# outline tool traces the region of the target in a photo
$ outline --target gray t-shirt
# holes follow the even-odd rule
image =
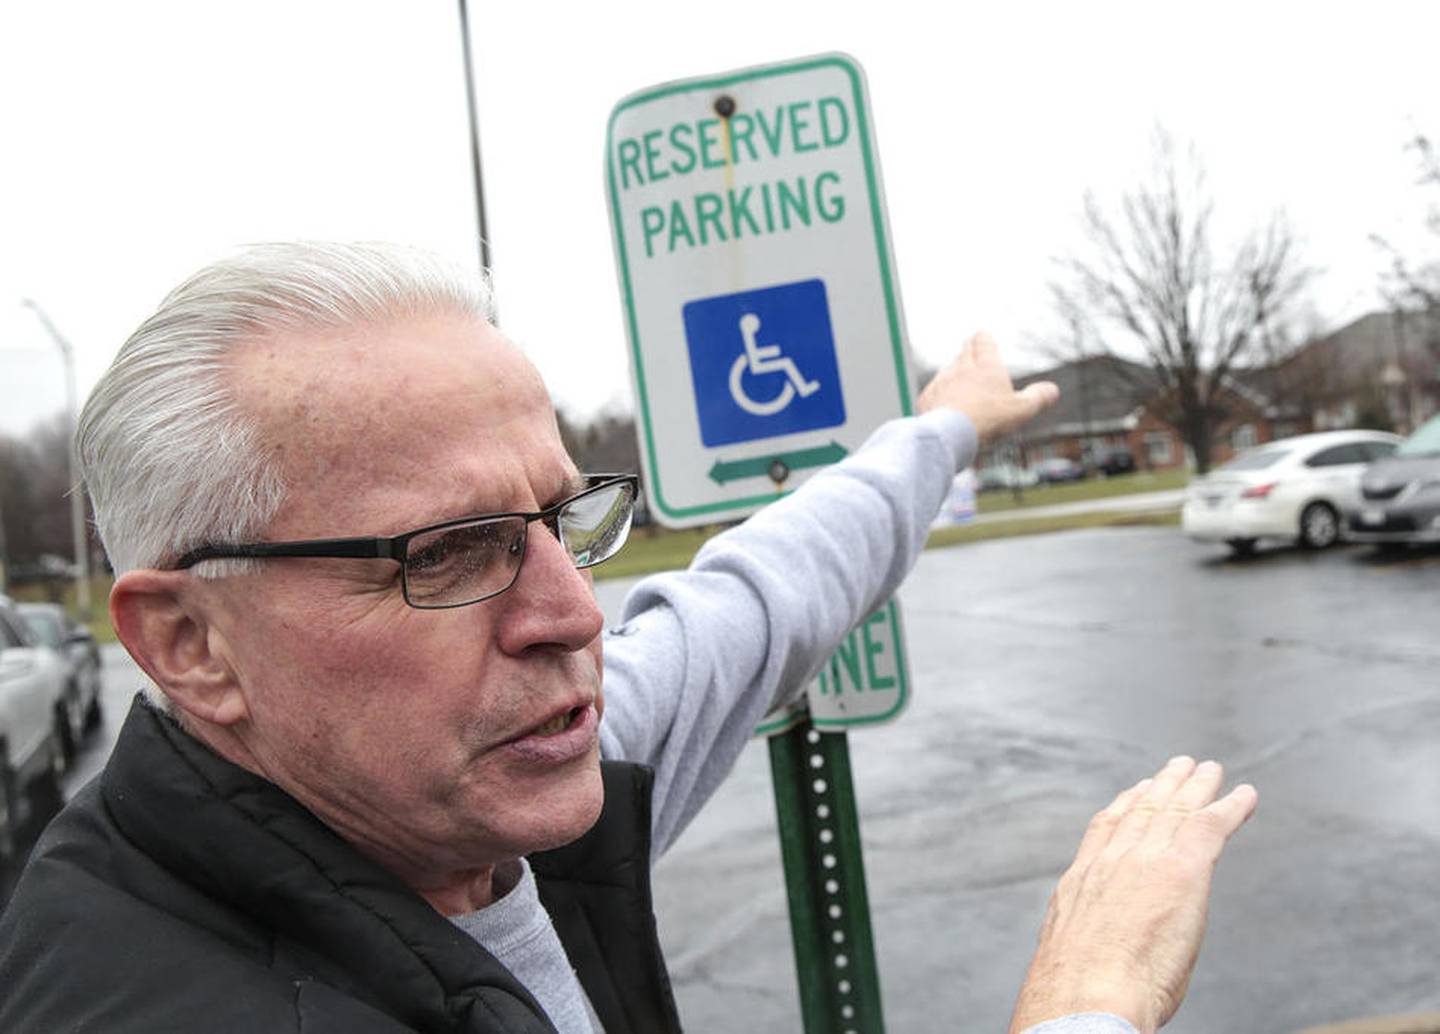
[[[532,993],[560,1034],[594,1034],[601,1026],[594,1021],[586,999],[547,912],[540,903],[537,884],[528,864],[521,858],[513,873],[497,874],[497,899],[489,906],[451,919],[499,960]]]
[[[976,432],[966,417],[951,410],[884,424],[855,455],[813,477],[803,488],[707,543],[687,570],[654,575],[637,584],[625,601],[621,625],[605,637],[605,714],[600,730],[602,756],[650,764],[656,774],[652,803],[654,857],[666,850],[728,774],[759,720],[771,706],[801,691],[848,632],[893,593],[914,564],[955,473],[970,463],[976,452]],[[510,892],[486,909],[454,918],[535,994],[561,1034],[595,1034],[586,1002],[525,868]],[[1093,1017],[1075,1017],[1076,1026],[1045,1025],[1043,1034],[1134,1034],[1128,1024],[1095,1027]]]

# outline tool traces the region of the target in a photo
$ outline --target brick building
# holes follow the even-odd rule
[[[1212,465],[1224,463],[1239,451],[1275,439],[1311,431],[1358,427],[1408,432],[1440,409],[1440,314],[1370,313],[1327,335],[1311,340],[1272,366],[1238,369],[1226,378],[1218,402],[1220,413],[1212,441]],[[1047,458],[1066,458],[1083,464],[1107,450],[1127,449],[1141,470],[1164,470],[1193,462],[1178,426],[1178,409],[1151,368],[1111,355],[1094,355],[1015,379],[1018,386],[1044,379],[1058,384],[1061,400],[1016,435],[991,447],[980,457],[979,466],[1002,462],[1029,466]]]
[[[1321,430],[1355,427],[1366,427],[1408,433],[1440,409],[1440,314],[1377,312],[1366,315],[1325,336],[1312,340],[1278,363],[1269,379],[1269,391],[1284,409],[1302,414],[1308,429]]]
[[[1097,354],[1016,379],[1017,386],[1046,379],[1060,387],[1061,399],[1015,436],[994,446],[980,463],[1005,462],[1028,466],[1048,458],[1065,458],[1085,465],[1108,450],[1128,450],[1140,470],[1163,470],[1188,464],[1188,450],[1174,418],[1175,408],[1152,369],[1114,356]],[[1229,380],[1222,396],[1225,415],[1217,427],[1212,462],[1224,462],[1240,450],[1276,437],[1277,411],[1263,390],[1238,377]]]

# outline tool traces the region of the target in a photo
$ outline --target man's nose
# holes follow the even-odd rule
[[[526,551],[514,584],[496,601],[503,601],[504,609],[499,629],[501,647],[507,652],[516,653],[539,646],[553,646],[568,650],[581,650],[601,634],[604,618],[595,598],[590,576],[575,567],[573,559],[550,528],[538,521],[531,524],[527,533]]]

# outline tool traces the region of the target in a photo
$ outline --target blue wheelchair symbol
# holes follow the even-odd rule
[[[840,425],[846,420],[826,291],[821,279],[811,280],[696,300],[683,305],[682,312],[703,444],[712,447]]]

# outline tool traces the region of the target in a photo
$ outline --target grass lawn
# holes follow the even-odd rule
[[[937,529],[930,534],[926,548],[940,548],[985,540],[1084,528],[1119,526],[1178,526],[1180,519],[1179,510],[1146,513],[1101,512],[1045,517],[1029,517]]]
[[[674,531],[652,526],[634,530],[630,538],[618,555],[593,569],[597,579],[616,578],[682,568],[687,565],[704,542],[724,529],[724,524]]]
[[[1148,492],[1172,490],[1185,487],[1191,476],[1187,468],[1172,470],[1127,474],[1108,478],[1092,477],[1082,481],[1040,486],[1024,490],[1018,503],[1011,492],[1002,490],[983,493],[978,498],[979,513],[990,513],[1020,508],[1058,504]]]
[[[930,534],[926,548],[938,548],[986,540],[1080,528],[1107,526],[1178,525],[1179,512],[1153,513],[1104,512],[1045,517],[1026,517],[939,529]],[[721,525],[677,531],[651,527],[636,530],[620,555],[593,570],[598,579],[618,578],[686,567],[703,543],[725,528]],[[1020,508],[1014,505],[1008,493],[990,493],[981,497],[981,512],[993,512],[1088,499],[1181,487],[1188,476],[1182,471],[1155,475],[1139,474],[1026,490]],[[108,619],[107,601],[112,579],[102,575],[91,578],[92,617],[89,628],[101,644],[117,641]],[[75,613],[74,585],[66,582],[57,601],[54,591],[43,585],[29,585],[11,590],[13,599],[62,602]]]
[[[978,541],[1083,528],[1114,526],[1153,526],[1178,525],[1180,516],[1176,510],[1161,512],[1101,512],[1042,517],[1018,516],[1012,519],[937,529],[929,535],[926,548],[940,548]],[[680,568],[687,564],[705,541],[722,530],[721,526],[679,531],[649,528],[636,532],[617,557],[594,569],[597,579],[624,577]],[[1070,501],[1050,499],[1046,502]]]

